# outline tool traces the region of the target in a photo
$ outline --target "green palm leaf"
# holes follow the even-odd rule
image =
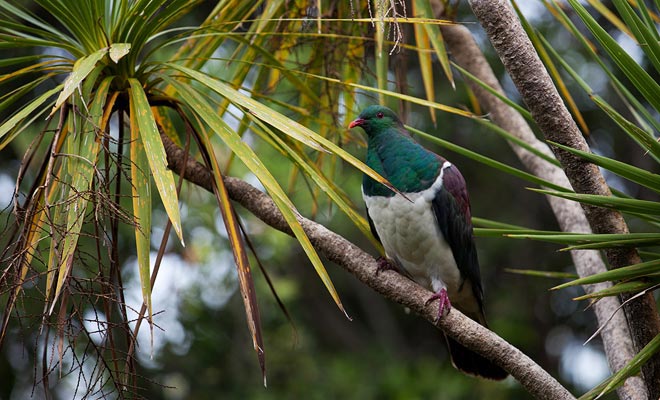
[[[639,44],[642,49],[657,71],[660,71],[660,46],[657,28],[652,22],[643,1],[638,3],[641,4],[639,8],[645,16],[646,21],[651,22],[650,26],[639,16],[628,2],[619,0],[614,0],[613,2],[619,13]]]
[[[0,139],[2,139],[9,131],[13,129],[22,121],[32,113],[32,112],[40,107],[56,93],[62,89],[63,85],[58,85],[58,86],[42,94],[15,114],[0,126]],[[0,149],[5,146],[0,145]]]
[[[79,137],[75,137],[73,131],[67,135],[68,153],[79,155],[66,161],[66,168],[61,171],[66,175],[60,178],[71,179],[71,186],[66,198],[58,207],[60,215],[66,215],[66,231],[57,268],[57,281],[54,294],[49,313],[52,313],[65,281],[71,272],[74,254],[83,224],[86,210],[89,200],[89,192],[92,186],[97,158],[100,148],[100,134],[106,129],[103,125],[103,111],[112,78],[108,77],[102,81],[91,104],[89,121],[83,119],[76,114],[70,113],[70,125],[75,118],[75,123],[84,128],[78,133]]]
[[[581,76],[559,55],[547,41],[544,37],[539,36],[546,49],[551,52],[556,59],[560,62],[563,67],[589,96],[592,100],[597,105],[627,134],[647,151],[649,151],[656,161],[660,161],[660,143],[657,142],[651,133],[640,128],[636,125],[625,118],[609,104],[603,100],[601,96],[597,95]],[[646,113],[646,111],[641,105],[642,110]],[[619,82],[614,79],[613,82]]]
[[[660,272],[660,260],[655,259],[650,261],[615,269],[578,279],[553,287],[553,290],[566,288],[571,286],[587,284],[591,284],[609,281],[628,280]]]
[[[574,298],[574,300],[578,301],[590,299],[599,299],[608,296],[617,296],[623,293],[638,293],[647,289],[657,284],[656,282],[651,282],[639,280],[633,280],[631,281],[621,282],[605,289],[580,296]]]
[[[135,237],[138,268],[143,301],[147,308],[149,321],[152,322],[151,284],[150,262],[151,238],[151,200],[151,176],[148,156],[145,150],[144,142],[140,137],[140,132],[138,118],[139,112],[134,108],[137,106],[136,102],[130,102],[130,109],[131,141],[130,145],[132,201],[135,227]],[[150,323],[152,341],[153,339],[153,323]]]
[[[163,76],[164,80],[174,88],[191,110],[202,119],[231,149],[236,156],[254,173],[271,195],[296,237],[299,241],[327,289],[340,309],[345,312],[338,295],[319,257],[300,224],[297,218],[299,214],[294,206],[269,171],[254,153],[214,110],[204,98],[204,97],[191,87],[182,84],[170,78]]]
[[[426,31],[422,25],[415,24],[413,27],[415,36],[415,40],[418,48],[417,52],[420,66],[420,71],[422,78],[427,100],[431,101],[435,101],[435,93],[433,77],[433,68],[430,41]],[[417,15],[418,14],[417,10],[423,2],[419,1],[413,1],[412,4],[413,10],[413,14]],[[429,108],[431,118],[434,124],[436,123],[436,118],[435,109]]]
[[[660,110],[660,85],[639,65],[634,60],[598,23],[588,12],[585,7],[576,0],[568,0],[570,4],[594,36],[601,44],[615,63],[639,91],[656,110]]]
[[[660,214],[660,203],[651,201],[626,198],[619,198],[611,196],[607,196],[586,194],[580,194],[565,192],[537,189],[530,188],[530,190],[540,193],[551,195],[587,204],[614,209],[624,212],[628,212],[640,214],[656,215]]]
[[[602,383],[580,397],[578,400],[586,400],[597,399],[617,388],[620,385],[629,377],[639,374],[640,368],[644,364],[660,350],[660,334],[653,339],[629,361],[627,365],[618,371]]]
[[[214,193],[219,205],[230,242],[238,272],[240,290],[243,301],[249,328],[252,337],[254,350],[256,351],[262,374],[264,386],[266,385],[265,349],[261,329],[260,317],[256,294],[246,247],[243,238],[239,221],[222,178],[223,175],[213,151],[213,147],[207,137],[199,134],[199,138],[207,164],[213,172],[214,184]]]
[[[220,94],[224,97],[241,106],[248,112],[256,116],[260,119],[277,128],[284,133],[312,148],[323,151],[327,148],[377,181],[396,191],[390,184],[371,169],[344,150],[325,138],[313,132],[309,129],[262,104],[217,80],[197,71],[172,64],[167,65],[182,72]]]
[[[137,114],[135,117],[137,123],[136,127],[139,131],[139,135],[143,143],[146,153],[153,179],[159,192],[161,199],[174,229],[182,244],[184,243],[179,210],[178,199],[172,171],[168,170],[165,151],[148,100],[140,82],[133,78],[129,79],[130,87],[130,98],[132,110]]]
[[[573,148],[556,143],[550,142],[552,145],[579,156],[622,177],[660,193],[660,175],[652,173],[648,171],[607,157],[601,156],[588,152],[581,151]]]
[[[64,82],[62,91],[58,97],[53,108],[50,113],[51,116],[73,93],[87,76],[93,71],[96,66],[96,63],[107,54],[109,48],[104,48],[96,51],[88,56],[78,59],[75,64],[71,73]]]

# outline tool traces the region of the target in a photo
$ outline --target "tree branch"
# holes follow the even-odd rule
[[[611,371],[619,371],[635,355],[624,313],[617,312],[621,303],[617,297],[610,296],[602,299],[593,305],[599,326],[606,326],[600,333]],[[441,25],[442,35],[452,56],[456,63],[498,92],[505,94],[495,74],[468,29],[461,25]],[[549,146],[537,139],[526,120],[514,109],[471,80],[465,79],[493,122],[502,128],[545,154],[553,156]],[[569,232],[592,233],[584,211],[579,203],[553,196],[546,196],[562,231]],[[511,147],[525,167],[535,175],[548,181],[564,187],[570,187],[569,181],[562,169],[546,161],[514,143],[510,142]],[[606,271],[606,266],[597,250],[574,250],[570,252],[578,275],[583,277]],[[640,377],[631,377],[617,389],[620,398],[642,400],[646,398],[646,390]],[[592,293],[613,286],[609,281],[604,283],[582,286],[586,293]],[[441,1],[434,1],[435,18],[441,18],[443,10]],[[613,314],[612,320],[608,321]]]
[[[437,321],[438,309],[437,303],[425,304],[432,293],[394,271],[385,271],[376,275],[377,262],[374,258],[346,239],[315,222],[300,216],[299,221],[317,251],[349,272],[365,284],[389,299],[407,307],[470,349],[495,362],[506,370],[525,387],[528,392],[540,399],[574,399],[574,397],[550,375],[526,355],[497,335],[454,309],[446,316]],[[292,236],[290,228],[272,199],[246,182],[236,178],[223,177],[230,197],[268,225]],[[189,157],[185,167],[185,179],[212,192],[212,173],[202,165]],[[165,134],[160,134],[167,154],[168,166],[175,174],[182,170],[184,159],[184,151],[171,141]]]
[[[504,0],[470,0],[470,4],[476,17],[480,22],[536,122],[547,139],[562,144],[585,151],[589,151],[589,147],[564,104],[551,79],[520,23],[510,4]],[[652,293],[648,293],[628,303],[624,309],[635,347],[637,352],[660,332],[660,320]],[[578,193],[605,195],[612,195],[597,166],[569,153],[556,148],[551,148],[560,162],[574,190]],[[589,224],[595,233],[629,233],[628,228],[621,214],[614,210],[598,207],[583,205]],[[642,369],[649,396],[654,399],[660,396],[660,354],[656,354]],[[619,249],[606,249],[606,255],[611,267],[617,268],[642,262],[635,249]],[[622,299],[627,300],[631,295],[624,295]]]

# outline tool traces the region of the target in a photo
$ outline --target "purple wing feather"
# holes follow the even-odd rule
[[[443,180],[443,187],[449,192],[456,202],[461,215],[465,221],[469,225],[470,231],[472,228],[469,198],[464,178],[458,169],[452,165],[444,171]]]
[[[444,170],[442,187],[436,194],[432,202],[433,210],[441,232],[449,245],[463,280],[468,279],[472,286],[473,291],[481,306],[483,297],[477,253],[474,241],[469,199],[465,182],[461,174],[455,166],[451,165]]]
[[[483,313],[483,292],[481,284],[479,266],[473,235],[469,199],[464,179],[456,167],[452,165],[444,170],[442,189],[437,192],[432,204],[433,209],[441,231],[450,246],[463,280],[469,280],[480,309],[480,315],[470,316],[486,326],[485,317]],[[508,373],[488,360],[466,348],[451,338],[447,336],[452,361],[457,368],[465,372],[497,380],[505,379]]]

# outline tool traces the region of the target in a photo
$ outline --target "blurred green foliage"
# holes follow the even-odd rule
[[[189,232],[185,250],[172,236],[167,252],[180,258],[178,263],[163,264],[174,272],[157,281],[154,293],[161,290],[176,301],[165,308],[154,301],[156,351],[152,358],[149,340],[142,340],[139,351],[141,396],[150,399],[294,399],[358,398],[363,399],[525,399],[530,397],[514,380],[494,383],[463,376],[451,367],[440,332],[398,306],[386,301],[336,266],[325,263],[352,322],[343,317],[314,272],[306,256],[294,240],[267,227],[243,210],[238,210],[262,262],[293,319],[293,327],[274,300],[264,279],[252,262],[266,348],[268,387],[264,389],[246,323],[234,268],[224,268],[233,262],[215,199],[207,193],[186,183],[181,195],[183,232]],[[596,329],[594,316],[570,298],[582,294],[580,289],[548,292],[558,281],[505,273],[505,268],[574,272],[569,255],[553,244],[492,238],[477,238],[490,327],[579,394],[605,376],[574,375],[582,365],[572,365],[565,349],[573,349]],[[467,179],[472,201],[473,215],[537,229],[555,230],[558,226],[543,196],[524,189],[527,183],[424,143],[457,164]],[[0,357],[0,399],[15,399],[29,397],[44,398],[42,383],[35,380],[34,361],[40,355],[33,329],[39,324],[42,304],[27,294],[20,303],[23,325],[10,331]],[[376,251],[350,220],[303,179],[293,180],[291,163],[277,151],[248,132],[243,140],[249,142],[303,214],[314,218],[375,255]],[[434,125],[426,107],[407,104],[408,124],[513,166],[521,167],[506,143],[483,126],[451,113],[438,113]],[[590,141],[599,152],[657,173],[657,166],[629,138],[614,133],[613,127],[583,94],[575,97],[591,132]],[[585,76],[596,81],[603,79],[578,47],[568,46],[565,30],[547,15],[529,16],[533,24],[561,52],[581,66]],[[439,103],[469,108],[470,100],[463,84],[453,91],[443,77],[441,66],[434,62],[435,98]],[[0,177],[15,177],[32,135],[22,135],[0,153]],[[359,205],[361,173],[342,162],[330,167],[336,183]],[[423,98],[425,94],[412,52],[401,47],[392,59],[408,63],[407,93]],[[54,397],[68,400],[76,390],[77,374],[74,364],[62,369],[63,382],[49,381]],[[127,285],[139,288],[131,243],[123,238],[118,245]],[[349,135],[338,120],[336,126],[311,126],[331,131],[350,153],[361,158],[364,153],[359,137]],[[636,198],[658,200],[650,191],[615,180],[610,183]],[[164,228],[165,212],[159,202],[154,202],[154,236]],[[180,327],[162,326],[181,334],[170,336],[160,334],[158,323],[172,313]],[[185,19],[187,24],[199,24],[211,8],[205,3]],[[221,166],[232,159],[229,150],[218,140],[214,144]],[[229,174],[255,181],[242,164],[232,163]],[[596,353],[593,371],[605,362],[598,339],[589,345]],[[474,24],[469,24],[491,60],[496,60],[482,34]],[[94,263],[93,242],[81,239],[84,257]],[[273,98],[285,104],[293,87],[283,85]],[[460,5],[457,20],[470,22],[473,18],[465,5]],[[363,94],[356,98],[361,105],[377,102],[375,95]],[[221,74],[228,64],[206,65],[211,75]],[[133,236],[131,226],[121,225],[120,238]],[[506,88],[515,100],[515,90],[498,67]],[[310,61],[308,50],[301,46],[300,62]],[[1,215],[0,228],[9,220],[9,207]],[[602,86],[601,96],[613,99],[609,89]],[[169,59],[168,49],[155,58]],[[404,35],[412,37],[412,31],[404,24]],[[392,108],[399,108],[399,103],[390,99]],[[213,279],[213,268],[222,270]],[[152,252],[159,245],[154,238]],[[230,55],[233,48],[222,48]]]

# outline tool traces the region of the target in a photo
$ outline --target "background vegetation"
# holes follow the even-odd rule
[[[459,166],[467,180],[478,227],[494,227],[492,220],[543,232],[560,229],[543,195],[526,189],[540,184],[474,159],[464,148],[515,168],[522,168],[502,134],[482,119],[482,109],[465,83],[469,78],[451,66],[439,34],[439,23],[413,17],[433,17],[431,6],[423,2],[283,2],[91,1],[75,8],[66,1],[43,0],[33,3],[1,2],[0,197],[2,215],[0,298],[4,304],[0,369],[0,399],[140,396],[148,399],[209,398],[529,398],[513,378],[499,384],[463,376],[451,367],[440,333],[426,322],[391,303],[317,255],[299,230],[297,241],[270,228],[227,199],[218,180],[214,196],[173,176],[165,167],[161,133],[213,170],[246,180],[270,193],[295,227],[294,208],[377,255],[363,217],[360,190],[364,138],[345,127],[362,107],[380,101],[399,111],[410,126],[459,146],[449,151],[444,143],[422,135],[418,139]],[[524,1],[520,8],[538,42],[558,68],[557,83],[566,83],[574,115],[594,152],[640,169],[604,173],[617,196],[648,201],[626,215],[631,231],[646,234],[643,258],[651,264],[632,289],[655,288],[657,229],[657,174],[657,159],[657,84],[631,82],[632,62],[656,82],[658,51],[638,44],[643,33],[657,38],[655,8],[645,9],[643,1],[627,7],[593,0],[589,9],[595,20],[632,58],[622,65],[605,50],[568,3]],[[548,291],[576,273],[570,256],[560,248],[585,242],[562,238],[557,243],[511,239],[483,228],[477,234],[490,328],[530,356],[577,395],[588,390],[610,375],[599,338],[581,345],[598,327],[585,301],[571,300],[584,292],[577,286]],[[479,42],[513,102],[521,101],[466,3],[451,4],[446,15],[467,26]],[[267,390],[262,385],[263,354],[251,350],[255,342],[265,350]],[[513,273],[511,269],[545,272],[551,278]],[[609,106],[627,119],[609,118]],[[147,282],[157,276],[153,291]]]

